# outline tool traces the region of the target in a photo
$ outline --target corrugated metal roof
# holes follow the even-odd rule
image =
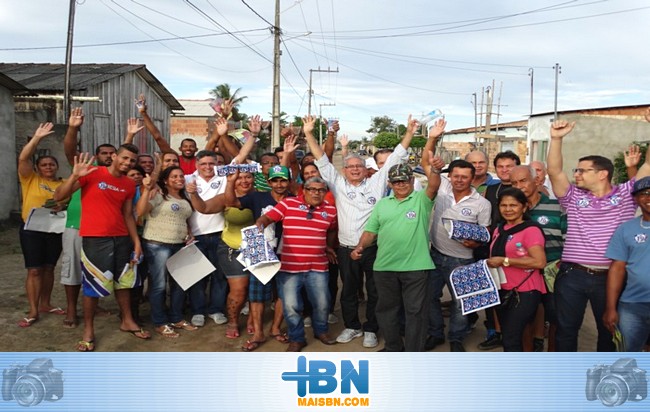
[[[122,64],[72,64],[70,78],[70,90],[85,90],[91,85],[98,84],[135,70],[167,104],[171,110],[184,110],[183,106],[179,102],[144,65]],[[63,92],[65,77],[65,64],[11,63],[0,63],[0,72],[34,92]]]
[[[0,85],[15,94],[18,93],[25,92],[25,93],[29,92],[27,88],[23,85],[9,77],[1,73],[0,74]]]

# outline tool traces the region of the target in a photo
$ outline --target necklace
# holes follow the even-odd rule
[[[639,223],[641,227],[641,228],[646,229],[650,229],[650,226],[644,226],[643,223],[643,217],[640,217]]]

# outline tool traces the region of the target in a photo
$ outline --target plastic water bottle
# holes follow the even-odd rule
[[[522,245],[519,241],[515,244],[516,248],[516,252],[515,253],[517,257],[523,257],[528,255],[527,251]]]
[[[442,117],[444,116],[440,109],[434,109],[428,113],[418,120],[418,122],[422,125],[426,125],[432,122],[438,118]]]

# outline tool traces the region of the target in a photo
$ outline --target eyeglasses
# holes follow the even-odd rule
[[[310,187],[308,188],[304,188],[304,190],[312,194],[317,194],[315,193],[323,194],[327,192],[327,189],[325,188],[314,188]]]
[[[572,169],[573,174],[577,174],[581,175],[588,171],[600,171],[603,169],[589,168],[585,169],[581,168],[576,168]]]
[[[315,207],[313,206],[309,206],[309,209],[306,215],[306,220],[310,220],[313,219],[313,213],[315,209]]]
[[[346,165],[345,168],[348,169],[365,168],[365,165],[357,164],[353,164],[355,165]]]

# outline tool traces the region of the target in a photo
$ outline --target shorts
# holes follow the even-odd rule
[[[24,259],[26,269],[31,269],[40,268],[46,266],[55,266],[61,253],[62,245],[61,234],[41,232],[26,230],[22,224],[19,230],[19,237]]]
[[[265,285],[263,284],[251,273],[249,276],[249,302],[264,302],[271,301],[272,297],[272,289],[273,279]]]
[[[61,279],[60,283],[64,285],[77,286],[82,284],[81,263],[81,249],[82,239],[79,235],[79,230],[74,228],[65,228],[62,238],[63,250],[61,264]]]
[[[226,278],[240,278],[249,276],[249,272],[245,271],[243,266],[237,259],[240,253],[239,251],[231,248],[223,242],[220,242],[217,248],[218,263]]]
[[[124,270],[130,268],[129,262],[133,247],[131,240],[128,236],[121,237],[82,237],[81,262],[83,292],[86,297],[102,297],[109,296],[114,290],[129,289],[140,286],[141,282],[137,273],[137,265],[132,268],[136,270]]]

